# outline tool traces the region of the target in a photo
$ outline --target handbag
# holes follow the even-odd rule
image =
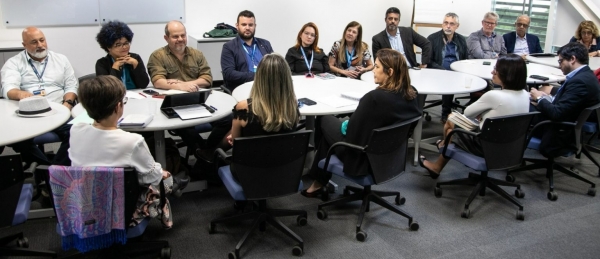
[[[204,38],[217,38],[234,37],[237,33],[237,29],[234,27],[230,25],[223,23],[218,23],[211,31],[207,32],[206,31],[203,35]]]

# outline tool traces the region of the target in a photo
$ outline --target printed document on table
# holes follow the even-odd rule
[[[358,101],[342,97],[342,96],[338,94],[339,95],[332,95],[321,97],[315,98],[317,102],[320,102],[329,106],[336,108],[348,106],[357,105]]]
[[[193,119],[198,118],[209,117],[213,115],[206,108],[206,107],[200,104],[195,104],[193,105],[181,106],[173,107],[173,109],[179,116],[182,120]]]

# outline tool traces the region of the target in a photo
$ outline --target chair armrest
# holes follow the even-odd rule
[[[365,147],[349,143],[345,142],[335,142],[329,149],[326,158],[324,166],[324,170],[327,170],[331,156],[332,155],[334,154],[334,150],[337,148],[342,147],[346,147],[359,150],[359,151],[364,152],[366,148],[366,145]]]
[[[446,158],[448,158],[446,155],[447,148],[450,142],[452,135],[456,134],[454,133],[465,135],[469,135],[475,137],[476,137],[481,133],[477,133],[460,128],[455,128],[447,135],[444,141],[444,146],[442,151],[442,155]]]
[[[529,133],[529,136],[527,137],[526,144],[527,145],[533,137],[537,131],[539,131],[544,128],[550,125],[560,125],[576,127],[576,123],[574,122],[560,122],[548,120],[546,120],[538,123],[537,123]]]
[[[228,161],[231,156],[226,154],[224,150],[221,148],[217,148],[214,152],[213,162],[214,162],[215,167],[215,171],[218,171],[219,164],[217,160],[218,159],[224,162],[228,162]]]

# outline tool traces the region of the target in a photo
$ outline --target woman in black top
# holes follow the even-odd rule
[[[410,85],[407,63],[399,52],[391,49],[382,49],[378,51],[374,67],[374,82],[380,85],[375,89],[369,92],[361,98],[357,108],[348,121],[343,122],[333,116],[323,116],[318,120],[315,138],[317,149],[310,173],[315,180],[309,188],[302,191],[302,195],[312,198],[319,197],[331,177],[331,173],[318,168],[318,162],[325,158],[331,145],[337,142],[342,141],[362,146],[366,145],[373,129],[396,124],[420,116],[422,111],[417,102],[417,90]],[[336,149],[335,154],[344,164],[344,173],[353,176],[361,176],[368,174],[368,160],[357,151],[353,150]]]
[[[143,62],[140,56],[134,53],[129,53],[131,41],[133,37],[133,33],[125,23],[118,21],[110,21],[102,26],[100,32],[97,34],[96,39],[102,49],[109,53],[104,57],[97,60],[95,70],[97,76],[102,75],[113,75],[122,81],[127,90],[134,89],[142,89],[147,87],[149,83],[149,78]]]
[[[319,38],[317,26],[313,23],[309,22],[302,27],[297,36],[297,41],[296,45],[290,48],[287,53],[285,59],[289,65],[290,68],[293,75],[301,75],[314,76],[314,74],[329,72],[330,70],[327,56],[320,47],[318,49],[318,40]]]

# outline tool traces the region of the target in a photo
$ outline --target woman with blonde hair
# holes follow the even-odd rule
[[[574,37],[571,38],[570,42],[578,42],[583,44],[588,50],[590,57],[600,57],[600,33],[597,26],[591,21],[582,21],[576,30]]]
[[[302,27],[297,36],[297,41],[296,45],[290,48],[286,54],[285,58],[289,65],[293,75],[306,75],[307,77],[311,77],[315,74],[322,73],[330,71],[328,57],[321,48],[318,47],[319,33],[317,26],[313,23],[309,22]]]
[[[297,100],[294,92],[290,69],[283,57],[278,54],[272,53],[264,56],[258,65],[253,85],[248,99],[238,102],[233,109],[233,118],[231,134],[227,138],[229,143],[233,146],[233,140],[237,137],[244,137],[289,132],[296,130],[296,126],[299,120],[299,113]]]
[[[331,71],[340,76],[352,78],[359,78],[361,74],[362,74],[373,69],[373,63],[371,60],[371,54],[368,45],[362,41],[362,28],[361,24],[355,21],[351,21],[346,27],[341,40],[335,42],[329,54],[329,64]]]
[[[416,89],[411,86],[407,63],[400,52],[390,49],[380,49],[377,54],[374,67],[374,80],[378,87],[364,95],[360,100],[357,108],[348,121],[343,122],[333,116],[323,116],[317,120],[315,139],[317,150],[311,169],[310,174],[315,180],[309,188],[300,193],[305,196],[311,198],[316,198],[321,196],[325,188],[321,188],[326,185],[332,174],[318,167],[318,162],[326,157],[328,150],[334,143],[342,141],[361,146],[366,145],[373,129],[384,127],[405,121],[422,115],[422,109],[418,105]],[[336,149],[335,154],[344,164],[344,174],[358,176],[366,175],[368,171],[368,161],[355,150]]]

